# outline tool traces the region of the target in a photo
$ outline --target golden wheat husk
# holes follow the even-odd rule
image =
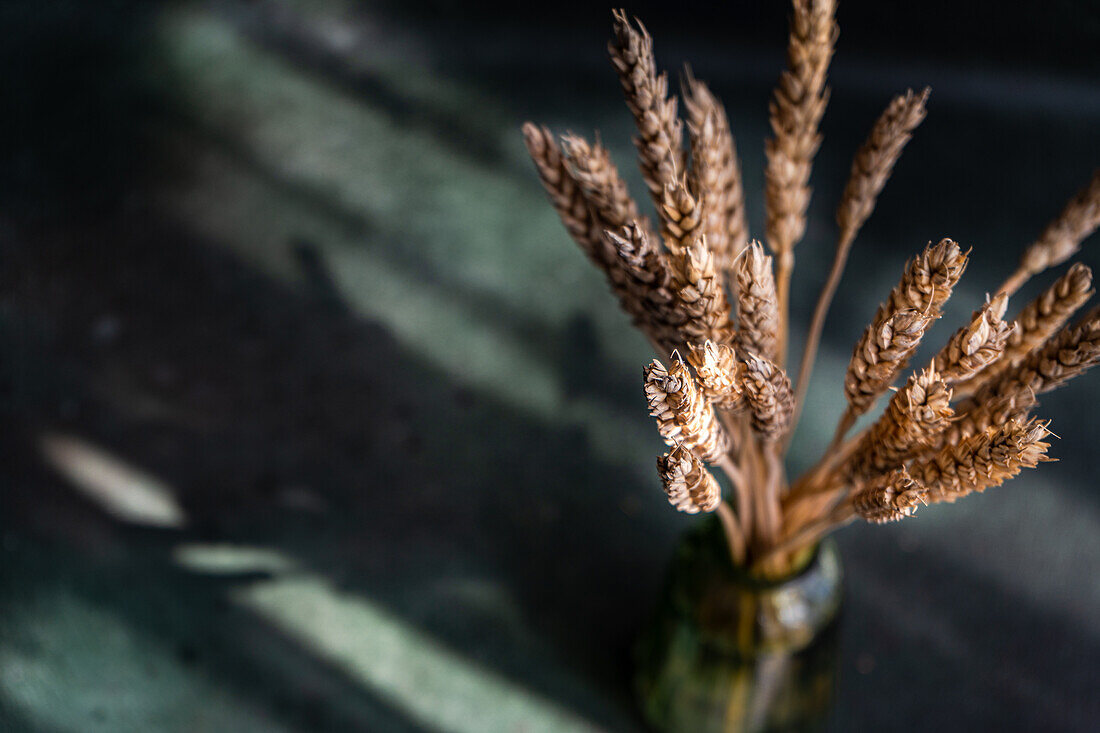
[[[709,245],[715,254],[716,266],[721,272],[730,269],[734,259],[749,241],[740,164],[734,139],[725,110],[706,84],[696,79],[688,69],[683,80],[683,97],[692,154],[692,179],[695,192],[706,199],[706,231]]]
[[[694,369],[700,385],[707,398],[717,407],[728,410],[734,410],[742,406],[743,389],[740,363],[737,359],[735,350],[727,344],[719,344],[709,340],[701,344],[688,344],[688,360]]]
[[[865,330],[853,353],[846,373],[844,388],[848,404],[848,414],[854,417],[866,413],[877,399],[894,381],[918,346],[933,318],[922,311],[908,309],[891,313],[887,306],[881,306],[874,322]]]
[[[638,153],[643,177],[657,208],[661,208],[665,186],[676,182],[684,171],[682,147],[682,124],[677,115],[677,102],[675,96],[669,97],[667,74],[657,75],[652,38],[639,21],[636,29],[621,9],[613,12],[613,39],[609,42],[608,50],[612,63],[619,77],[627,105],[633,115],[639,134],[634,140]]]
[[[1092,288],[1092,271],[1083,263],[1076,263],[1047,290],[1023,309],[1016,317],[1017,328],[1009,337],[1003,358],[1004,363],[1011,366],[1019,362],[1033,349],[1043,343],[1067,323],[1074,313],[1088,301],[1095,292]]]
[[[930,367],[912,376],[904,387],[894,394],[882,416],[864,434],[849,464],[849,473],[858,476],[869,476],[888,471],[899,466],[913,453],[926,446],[933,444],[950,423],[955,411],[950,407],[952,392],[935,368]]]
[[[563,136],[561,145],[570,173],[579,186],[592,212],[598,219],[601,229],[619,229],[641,219],[638,208],[628,191],[626,184],[612,160],[609,151],[598,141],[591,144],[580,136],[569,134]]]
[[[851,506],[856,515],[869,522],[879,524],[900,520],[912,516],[920,505],[928,504],[929,490],[920,484],[902,467],[868,481],[853,493],[850,499]]]
[[[1013,420],[1024,420],[1037,402],[1037,396],[1057,388],[1100,362],[1100,310],[1094,310],[1077,325],[1066,327],[1040,347],[1031,351],[1023,361],[999,374],[980,388],[975,395],[959,403],[956,408],[958,419],[943,433],[941,445],[955,444]]]
[[[1040,346],[1067,323],[1074,313],[1093,296],[1091,270],[1082,263],[1076,263],[1051,286],[1023,309],[1015,318],[1015,325],[1006,342],[1002,356],[986,370],[965,384],[959,391],[964,394],[969,394],[1004,371],[1020,363],[1031,351]]]
[[[570,235],[594,264],[604,271],[607,266],[607,259],[600,240],[600,231],[594,220],[580,186],[573,178],[558,143],[548,128],[526,122],[522,129],[525,145],[536,167],[539,177],[552,204]]]
[[[636,326],[646,334],[660,354],[669,354],[683,345],[681,331],[686,318],[675,294],[671,268],[664,253],[653,244],[642,225],[634,222],[617,233],[608,229],[604,234],[607,243],[615,251],[619,261],[619,268],[626,281],[625,288],[630,294],[628,298],[620,300],[625,311],[631,315]]]
[[[909,89],[904,95],[896,96],[878,118],[870,134],[854,157],[848,181],[835,217],[840,230],[840,242],[851,242],[870,215],[905,146],[925,116],[930,89],[926,88],[918,95]]]
[[[721,500],[721,490],[718,483],[705,466],[691,451],[683,445],[679,445],[657,459],[657,469],[670,503],[679,511],[691,514],[715,511]]]
[[[930,502],[951,502],[970,493],[999,485],[1018,474],[1022,469],[1034,467],[1044,460],[1049,444],[1043,441],[1050,433],[1045,422],[1033,419],[1026,421],[1012,420],[945,447],[934,457],[914,462],[908,469],[913,478],[928,489]]]
[[[1079,250],[1082,242],[1100,226],[1100,168],[1094,172],[1088,184],[1071,199],[1063,210],[1044,230],[1036,241],[1027,248],[1016,271],[1005,281],[1000,290],[1010,295],[1032,276],[1065,261]]]
[[[704,201],[693,196],[682,181],[665,186],[661,204],[659,209],[662,235],[668,250],[674,254],[682,254],[698,238],[705,233],[704,218]]]
[[[980,404],[988,400],[1030,392],[1037,396],[1054,389],[1091,368],[1100,362],[1100,309],[1094,309],[1076,325],[1064,328],[1057,334],[1046,341],[1042,347],[1033,350],[1017,365],[1008,369],[986,384],[975,394],[973,400]]]
[[[989,301],[973,315],[971,322],[957,331],[933,360],[934,368],[946,384],[952,385],[975,377],[1002,358],[1014,327],[1002,320],[1007,306],[1007,296],[1002,293]]]
[[[772,360],[776,358],[778,352],[779,316],[776,288],[773,273],[773,258],[765,254],[762,246],[754,241],[738,260],[736,266],[737,296],[738,342],[741,349]]]
[[[728,438],[720,424],[710,403],[701,392],[687,366],[678,356],[674,356],[667,369],[656,359],[644,368],[644,387],[650,414],[656,419],[659,432],[669,445],[683,445],[694,451],[697,456],[708,463],[716,463],[723,459],[729,447]]]
[[[733,337],[733,328],[730,318],[731,312],[721,277],[714,266],[713,255],[708,249],[705,236],[700,235],[681,253],[669,256],[673,274],[673,285],[677,298],[677,305],[682,311],[684,319],[681,329],[682,340],[688,343],[700,343],[710,340],[718,344],[729,343]]]
[[[764,441],[775,441],[782,437],[788,426],[793,409],[793,393],[789,379],[784,370],[772,361],[759,355],[750,353],[743,356],[743,370],[742,385],[745,399],[750,411],[752,428]]]
[[[865,330],[853,353],[845,379],[845,391],[849,407],[837,435],[842,435],[858,416],[866,412],[904,369],[929,325],[941,316],[943,307],[966,268],[967,257],[953,240],[945,239],[934,245],[929,244],[923,252],[908,263],[901,279],[878,310],[873,321]]]

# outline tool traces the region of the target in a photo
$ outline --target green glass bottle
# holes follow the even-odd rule
[[[644,716],[657,730],[681,733],[784,731],[813,731],[824,721],[832,701],[837,665],[837,617],[842,595],[842,576],[838,552],[830,540],[810,549],[788,577],[765,580],[733,566],[718,519],[712,515],[690,531],[676,551],[662,600],[639,642],[637,683]]]

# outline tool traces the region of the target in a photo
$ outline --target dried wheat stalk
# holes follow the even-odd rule
[[[865,330],[854,351],[845,379],[845,390],[848,408],[838,427],[836,442],[846,433],[858,416],[866,412],[883,392],[892,384],[918,346],[928,326],[941,315],[941,309],[967,266],[967,257],[953,241],[945,239],[935,245],[929,245],[923,253],[909,262],[902,278],[879,308],[873,321]]]
[[[684,170],[682,147],[682,124],[677,115],[677,103],[675,97],[669,97],[667,74],[657,75],[652,39],[640,22],[635,29],[621,9],[613,12],[614,37],[607,47],[612,63],[619,76],[627,105],[633,115],[639,134],[634,140],[639,156],[643,176],[656,206],[660,210],[666,185],[675,183]]]
[[[679,511],[692,514],[715,511],[721,500],[721,488],[701,460],[690,450],[682,445],[678,445],[657,459],[657,468],[670,503]]]
[[[787,65],[768,111],[774,135],[766,147],[766,233],[777,267],[758,244],[748,246],[740,168],[726,111],[707,87],[686,71],[683,85],[691,167],[686,171],[681,127],[665,74],[657,75],[650,34],[616,11],[610,53],[639,131],[636,141],[644,179],[658,211],[661,237],[651,233],[603,145],[568,135],[559,147],[547,129],[525,124],[524,139],[550,199],[573,238],[605,273],[622,306],[670,365],[654,361],[643,369],[647,403],[670,450],[658,459],[659,475],[672,504],[684,512],[716,512],[728,538],[733,563],[776,577],[791,571],[794,556],[825,533],[859,517],[875,524],[909,517],[920,504],[947,501],[997,484],[1046,459],[1048,425],[1030,416],[1039,396],[1100,362],[1100,309],[1071,326],[1064,325],[1092,294],[1091,271],[1076,264],[1009,324],[1004,319],[1008,297],[1030,276],[1067,259],[1100,223],[1100,171],[1026,252],[1017,273],[940,346],[928,367],[913,374],[892,396],[882,415],[860,434],[845,440],[846,432],[900,376],[965,271],[969,257],[949,238],[927,248],[909,263],[857,343],[843,382],[847,405],[829,450],[812,469],[788,485],[782,457],[807,386],[823,323],[854,240],[871,213],[903,149],[925,115],[928,92],[898,95],[882,113],[855,158],[836,216],[839,230],[833,263],[816,306],[800,368],[797,400],[783,366],[793,249],[805,233],[810,169],[821,139],[818,127],[829,96],[824,82],[836,35],[835,0],[794,0]],[[717,466],[731,479],[733,501],[726,503],[706,463]]]
[[[1016,318],[1017,328],[1009,337],[1002,360],[1006,365],[1014,365],[1061,328],[1077,310],[1093,296],[1091,270],[1082,263],[1076,263],[1047,290],[1022,310]]]
[[[562,147],[569,170],[574,180],[578,183],[590,209],[597,218],[601,229],[620,229],[640,219],[638,209],[606,148],[598,142],[591,144],[581,137],[571,134],[562,137]]]
[[[855,155],[846,187],[836,214],[836,218],[840,233],[838,248],[848,246],[869,217],[906,144],[925,116],[930,89],[926,88],[918,96],[910,90],[893,98],[876,122],[869,136]]]
[[[1040,347],[1033,350],[1022,362],[1006,370],[982,386],[974,396],[959,403],[956,409],[958,418],[943,435],[939,446],[955,444],[982,433],[990,428],[1015,420],[1024,420],[1037,402],[1038,395],[1051,391],[1100,363],[1100,310],[1094,310],[1077,325],[1064,328]]]
[[[686,365],[678,356],[674,356],[667,370],[657,359],[644,368],[644,382],[645,392],[651,415],[657,420],[659,432],[669,445],[684,445],[708,463],[716,463],[723,459],[729,447],[727,435],[718,422],[710,402],[702,394]]]
[[[667,334],[660,321],[652,322],[646,301],[660,292],[644,286],[647,280],[660,284],[659,272],[665,267],[663,257],[650,257],[643,264],[651,269],[645,272],[622,259],[615,243],[602,235],[607,227],[619,228],[635,222],[639,213],[603,146],[590,146],[580,137],[566,136],[563,142],[567,152],[563,153],[548,130],[529,123],[523,129],[526,145],[552,203],[572,237],[606,276],[622,307],[640,328],[661,347],[669,351],[679,346],[678,336]],[[643,225],[638,225],[639,237],[644,237]]]
[[[906,94],[895,97],[877,120],[869,136],[857,153],[853,161],[849,178],[836,214],[839,235],[832,265],[828,277],[816,304],[801,361],[796,390],[796,418],[804,401],[826,316],[838,286],[855,237],[874,209],[876,202],[905,146],[925,115],[925,107],[930,90],[926,88],[921,95],[914,95],[910,89]]]
[[[695,193],[706,198],[706,231],[709,245],[715,256],[716,266],[721,272],[730,269],[735,257],[749,240],[739,159],[725,109],[704,83],[695,79],[688,69],[683,84],[683,96],[692,154],[692,179]]]
[[[973,400],[979,404],[989,400],[1030,392],[1036,395],[1051,391],[1096,365],[1100,360],[1100,309],[1095,309],[1084,317],[1079,324],[1064,328],[1040,347],[1029,353],[1027,357],[986,384],[978,391]]]
[[[830,95],[824,83],[837,36],[834,0],[794,0],[787,54],[787,69],[782,73],[769,109],[770,121],[774,136],[766,142],[767,165],[765,175],[766,233],[768,243],[777,258],[777,288],[782,328],[786,330],[790,276],[794,263],[793,249],[805,232],[806,212],[810,198],[809,178],[813,159],[822,140],[818,128]],[[785,341],[785,330],[781,335],[781,343]]]
[[[1035,393],[1027,388],[1004,396],[991,398],[978,403],[968,400],[963,400],[956,405],[956,418],[938,438],[927,447],[926,453],[934,453],[950,445],[955,445],[966,439],[984,432],[994,426],[1006,424],[1013,420],[1022,421],[1028,418],[1032,409],[1038,404]]]
[[[1093,175],[1090,181],[1066,206],[1059,216],[1050,223],[1035,242],[1025,252],[1017,269],[1001,287],[1001,291],[1010,295],[1032,276],[1065,261],[1079,250],[1082,241],[1093,233],[1100,225],[1100,168]]]
[[[932,319],[926,312],[910,309],[891,312],[887,306],[881,306],[874,322],[864,332],[855,349],[846,374],[844,387],[848,405],[847,416],[854,418],[868,411],[875,401],[894,381],[918,346]]]
[[[627,281],[626,289],[631,293],[629,300],[622,303],[625,310],[634,317],[634,322],[653,342],[659,353],[668,354],[681,347],[683,341],[681,333],[686,317],[675,295],[670,266],[664,253],[653,246],[644,228],[635,222],[621,230],[621,234],[608,230],[603,235],[619,257],[620,269]]]

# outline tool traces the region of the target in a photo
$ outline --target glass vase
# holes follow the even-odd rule
[[[652,620],[639,641],[637,685],[644,717],[656,730],[699,733],[715,732],[808,731],[817,729],[828,714],[835,685],[838,650],[837,618],[842,594],[842,573],[837,549],[829,539],[804,553],[802,561],[787,577],[766,580],[733,566],[719,521],[712,514],[686,535],[676,552],[662,598]]]

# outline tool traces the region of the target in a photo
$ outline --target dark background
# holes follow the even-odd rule
[[[496,10],[460,2],[8,2],[0,6],[0,395],[0,728],[13,731],[636,730],[628,655],[677,537],[693,521],[668,509],[651,468],[658,444],[636,382],[648,350],[555,220],[523,152],[517,127],[528,118],[585,134],[598,128],[638,194],[627,116],[605,54],[609,9],[580,1]],[[840,4],[841,31],[807,237],[796,252],[794,332],[802,333],[832,250],[832,215],[853,152],[892,93],[932,85],[929,113],[859,240],[832,315],[790,468],[804,469],[824,447],[841,407],[840,383],[852,343],[911,253],[946,235],[973,249],[972,263],[937,335],[942,339],[1012,270],[1020,251],[1100,164],[1100,10],[1094,2]],[[890,527],[853,526],[838,534],[847,573],[840,688],[830,730],[1089,730],[1095,726],[1100,645],[1100,519],[1094,410],[1100,385],[1089,376],[1044,400],[1059,460],[1004,487]],[[658,63],[675,76],[686,59],[725,101],[744,164],[751,230],[760,233],[766,103],[784,59],[786,3],[632,5],[656,37]],[[1057,275],[1049,272],[1025,291],[1020,303]],[[1097,264],[1095,240],[1081,258]]]

